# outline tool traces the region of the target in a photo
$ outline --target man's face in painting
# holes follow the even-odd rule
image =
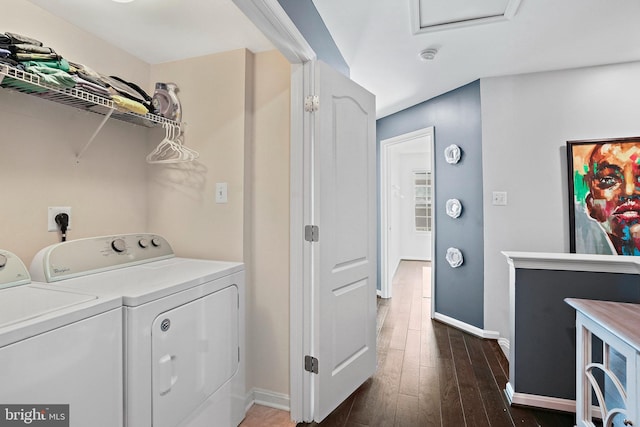
[[[619,255],[640,255],[640,142],[636,143],[617,143],[596,145],[591,154],[589,162],[589,170],[585,178],[590,191],[585,200],[589,215],[594,219],[599,222],[609,236]]]

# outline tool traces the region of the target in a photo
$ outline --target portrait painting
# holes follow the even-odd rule
[[[580,141],[567,141],[567,148],[569,183],[570,251],[576,253],[622,255],[640,255],[640,137],[615,139]]]

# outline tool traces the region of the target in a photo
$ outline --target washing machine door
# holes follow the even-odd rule
[[[236,286],[231,286],[163,313],[156,317],[152,325],[153,389],[153,427],[175,427],[181,423],[233,376],[238,368],[239,356],[238,330],[239,326],[238,297],[238,290]]]

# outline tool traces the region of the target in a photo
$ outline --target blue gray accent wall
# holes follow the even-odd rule
[[[516,269],[514,296],[515,335],[511,344],[512,358],[510,362],[510,380],[515,392],[574,400],[575,396],[575,353],[576,330],[575,325],[576,314],[574,309],[564,302],[565,297],[640,303],[640,288],[638,284],[638,275],[629,274],[522,269]]]
[[[479,80],[442,95],[381,119],[377,121],[377,146],[379,159],[380,141],[433,125],[435,134],[434,173],[436,222],[435,251],[432,255],[432,261],[436,267],[435,286],[435,310],[439,313],[482,329],[484,325],[484,303],[483,206],[482,143],[480,81]],[[444,258],[448,247],[456,247],[463,253],[464,265],[452,269]],[[463,206],[463,214],[455,220],[445,214],[445,202],[451,198],[458,198]],[[455,165],[448,164],[444,157],[444,148],[454,143],[462,149],[461,161]],[[380,248],[378,248],[378,261],[380,261]]]
[[[316,54],[318,58],[346,76],[350,75],[349,67],[334,41],[325,24],[312,1],[313,0],[278,0],[279,3],[304,37]]]

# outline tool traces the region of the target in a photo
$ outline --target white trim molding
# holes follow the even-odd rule
[[[308,266],[304,265],[304,196],[309,189],[305,186],[307,182],[308,166],[306,162],[304,145],[306,140],[303,122],[303,99],[313,85],[312,76],[308,75],[303,64],[316,59],[316,54],[277,0],[233,0],[234,4],[256,25],[292,65],[291,82],[291,90],[290,191],[290,386],[291,400],[287,396],[286,407],[295,421],[304,421],[310,411],[308,400],[311,390],[309,383],[309,375],[305,375],[303,361],[308,338],[305,333],[310,327],[306,316],[305,274],[308,274]],[[257,397],[256,401],[272,402],[274,394],[258,392],[258,396],[267,396],[263,398]],[[278,404],[276,399],[274,405]]]
[[[390,215],[388,211],[391,197],[388,190],[390,185],[388,173],[388,160],[389,156],[388,151],[392,146],[420,138],[428,138],[428,147],[426,151],[430,153],[428,170],[434,172],[435,131],[434,127],[430,126],[380,141],[380,154],[379,163],[380,167],[379,182],[379,198],[380,203],[379,207],[380,223],[380,288],[382,298],[391,298],[393,293],[391,280],[396,271],[390,271],[389,264],[390,260],[388,251],[390,238],[389,233],[390,226],[389,221]],[[431,234],[431,252],[429,261],[433,261],[435,250],[435,240],[436,232],[435,227],[432,227]],[[431,268],[432,298],[432,305],[433,305],[435,286],[435,262],[432,262]],[[431,196],[432,200],[436,200],[435,190],[435,186],[432,180],[432,191]],[[432,208],[432,224],[436,223],[436,211]],[[399,256],[399,259],[408,259],[410,258]]]
[[[478,337],[488,339],[493,339],[498,340],[500,336],[498,331],[492,331],[484,330],[474,326],[450,317],[437,312],[435,312],[433,317],[434,319],[446,324]]]
[[[504,21],[512,19],[515,15],[522,0],[509,0],[502,14],[483,16],[479,16],[475,18],[462,18],[448,22],[429,25],[423,25],[421,21],[421,4],[422,0],[411,0],[411,9],[412,31],[414,35],[420,34],[473,26],[478,25]]]
[[[523,406],[538,408],[542,408],[570,413],[576,413],[576,404],[574,400],[550,397],[514,392],[513,388],[509,382],[506,385],[504,392],[510,405]],[[591,410],[592,416],[595,418],[601,418],[601,413],[600,408],[592,405]]]
[[[501,337],[499,338],[498,339],[498,343],[503,353],[507,359],[508,361],[509,357],[510,347],[510,342],[507,338]]]
[[[614,255],[577,254],[573,253],[549,253],[517,252],[503,251],[502,253],[507,259],[510,266],[515,268],[526,269],[560,270],[565,271],[600,272],[617,273],[640,274],[640,261],[639,257],[634,257]]]
[[[277,0],[233,0],[234,4],[254,23],[286,58],[293,64],[299,64],[316,59],[316,54],[303,36],[284,10]]]
[[[505,389],[505,394],[510,404],[554,410],[566,412],[575,413],[576,404],[574,400],[535,395],[515,392],[510,382],[508,382]]]
[[[248,411],[253,404],[258,404],[264,406],[286,411],[290,412],[290,399],[289,395],[284,394],[258,388],[254,388],[246,395],[246,410]]]

